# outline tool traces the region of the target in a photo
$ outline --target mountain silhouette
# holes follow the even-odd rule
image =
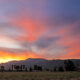
[[[24,65],[28,68],[32,67],[33,69],[34,65],[38,65],[43,67],[43,69],[53,69],[55,67],[63,66],[64,68],[64,60],[49,60],[36,58],[35,59],[31,58],[28,59],[19,61],[11,61],[6,63],[0,64],[0,67],[2,64],[5,68],[6,69],[12,68],[10,67],[13,65]],[[80,67],[80,59],[70,59],[72,62],[73,60],[73,62],[76,66]]]

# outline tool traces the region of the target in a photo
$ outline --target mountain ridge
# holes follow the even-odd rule
[[[14,60],[3,63],[0,63],[1,64],[5,64],[11,62],[17,62],[29,60],[40,60],[53,61],[57,61],[55,60],[59,61],[57,60],[61,61],[68,60],[80,60],[80,59],[52,59],[50,60],[42,58],[27,58],[29,59],[21,60]]]
[[[52,69],[55,67],[64,66],[64,60],[56,59],[58,60],[48,60],[41,58],[29,58],[29,59],[17,61],[10,61],[6,63],[0,64],[0,67],[2,65],[7,69],[11,68],[12,65],[24,65],[28,68],[32,67],[33,69],[34,65],[38,65],[43,67],[45,69],[49,68]],[[66,59],[69,60],[73,61],[76,66],[80,66],[80,59]]]

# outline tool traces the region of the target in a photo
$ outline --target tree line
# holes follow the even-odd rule
[[[11,72],[15,71],[20,72],[24,71],[27,72],[40,71],[44,71],[43,67],[38,65],[34,65],[33,69],[32,67],[28,68],[24,65],[12,65],[7,71],[3,65],[1,66],[0,67],[0,71],[2,72],[6,71]],[[70,60],[65,60],[64,62],[64,66],[55,67],[52,69],[45,69],[45,71],[57,72],[57,71],[61,72],[68,71],[76,71],[77,69],[77,68],[74,63]]]
[[[9,72],[14,72],[12,71],[16,72],[14,71],[19,72],[23,72],[24,71],[28,72],[29,70],[29,72],[36,71],[42,71],[42,69],[43,71],[42,66],[34,65],[34,68],[30,68],[32,67],[28,68],[24,65],[13,65],[8,69],[6,70],[4,66],[0,66],[0,72],[8,71]]]

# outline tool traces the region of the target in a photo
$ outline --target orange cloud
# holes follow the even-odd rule
[[[80,57],[80,39],[78,35],[73,35],[70,33],[72,29],[70,30],[71,29],[67,30],[66,28],[66,33],[67,35],[61,38],[57,43],[59,46],[67,47],[68,48],[64,49],[67,53],[60,56],[61,59],[79,59]],[[74,26],[73,27],[74,29]],[[64,32],[65,32],[65,31],[64,30]]]
[[[12,60],[20,60],[32,57],[32,58],[39,57],[43,57],[44,54],[44,58],[48,57],[50,53],[52,53],[52,54],[50,55],[52,59],[53,57],[53,56],[57,55],[58,58],[63,58],[61,59],[68,58],[80,58],[80,49],[79,51],[80,47],[80,40],[77,39],[80,38],[70,33],[74,27],[75,27],[77,23],[75,23],[71,25],[67,25],[66,26],[67,22],[67,18],[65,18],[66,20],[66,24],[65,23],[65,21],[61,21],[61,24],[65,24],[65,25],[61,25],[60,26],[60,21],[57,22],[56,18],[52,19],[53,18],[53,15],[51,19],[51,14],[50,16],[48,15],[46,10],[47,6],[46,6],[44,10],[43,7],[44,9],[44,4],[43,0],[35,0],[36,2],[35,3],[36,5],[40,5],[41,6],[35,6],[33,7],[35,8],[31,8],[34,6],[30,6],[27,8],[27,6],[21,6],[23,5],[19,6],[18,7],[18,12],[15,7],[13,3],[17,3],[13,0],[13,2],[11,1],[12,5],[13,4],[12,8],[14,7],[14,8],[13,12],[12,9],[9,10],[6,12],[11,11],[8,13],[5,12],[6,16],[7,14],[6,20],[9,21],[9,24],[14,25],[16,27],[22,28],[21,29],[25,34],[16,38],[15,40],[20,41],[18,42],[22,41],[21,44],[23,43],[25,44],[26,42],[30,42],[30,44],[33,43],[41,37],[44,37],[44,35],[48,37],[49,36],[54,38],[54,36],[57,36],[61,38],[55,43],[57,44],[54,44],[54,43],[48,46],[47,45],[45,49],[42,49],[42,53],[39,53],[39,55],[35,54],[37,53],[31,52],[25,52],[18,54],[20,53],[9,53],[11,52],[0,51],[1,59],[5,59],[2,61],[4,62]],[[57,46],[64,47],[69,47],[65,49],[64,50],[68,53],[64,54],[66,53],[59,55],[59,51],[57,49],[58,53],[56,54],[53,53],[54,52],[50,52],[47,54],[46,54],[47,52],[52,50],[54,46],[59,47]],[[26,4],[26,1],[24,0],[19,0],[18,1],[19,5],[21,4],[19,2],[22,1],[21,3],[25,3],[23,2],[25,1]],[[27,2],[29,1],[30,5],[31,4],[33,3],[33,0],[28,0],[27,1]],[[13,43],[14,42],[10,43],[10,45],[13,44],[11,45],[15,44]],[[40,45],[45,44],[44,43],[40,44]],[[37,9],[36,11],[36,7],[38,7]],[[47,43],[45,43],[46,45],[48,42],[47,40]],[[57,24],[57,25],[55,24],[56,22]],[[56,52],[56,50],[53,51]],[[44,12],[45,9],[45,14]],[[45,20],[44,18],[45,15]],[[48,34],[47,32],[48,29]],[[63,52],[62,49],[61,51]],[[36,3],[37,2],[38,2],[37,4]],[[8,47],[9,45],[8,43]],[[38,51],[37,49],[36,51]],[[10,0],[9,1],[10,3]],[[64,26],[66,27],[63,27]],[[58,28],[55,28],[56,27]],[[45,41],[46,42],[46,39]],[[40,55],[41,54],[43,55]]]
[[[0,63],[2,63],[14,60],[24,60],[30,58],[39,58],[37,57],[42,58],[43,56],[42,55],[38,55],[34,53],[29,52],[17,53],[12,53],[4,51],[0,51]]]
[[[36,20],[26,19],[23,17],[19,18],[21,19],[16,19],[12,20],[11,24],[12,22],[12,25],[19,26],[26,34],[23,36],[17,39],[22,40],[27,40],[31,42],[33,42],[38,39],[41,35],[44,35],[45,30],[45,26],[42,26],[44,25],[40,22]]]

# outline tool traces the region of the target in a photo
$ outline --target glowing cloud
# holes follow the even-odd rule
[[[32,57],[33,58],[42,57],[48,59],[58,59],[56,58],[63,59],[76,58],[80,58],[80,9],[80,1],[73,0],[73,1],[68,0],[62,1],[64,0],[49,0],[51,1],[45,0],[0,0],[0,56],[1,54],[0,58],[1,62],[6,62],[12,60],[24,60],[24,59]]]

